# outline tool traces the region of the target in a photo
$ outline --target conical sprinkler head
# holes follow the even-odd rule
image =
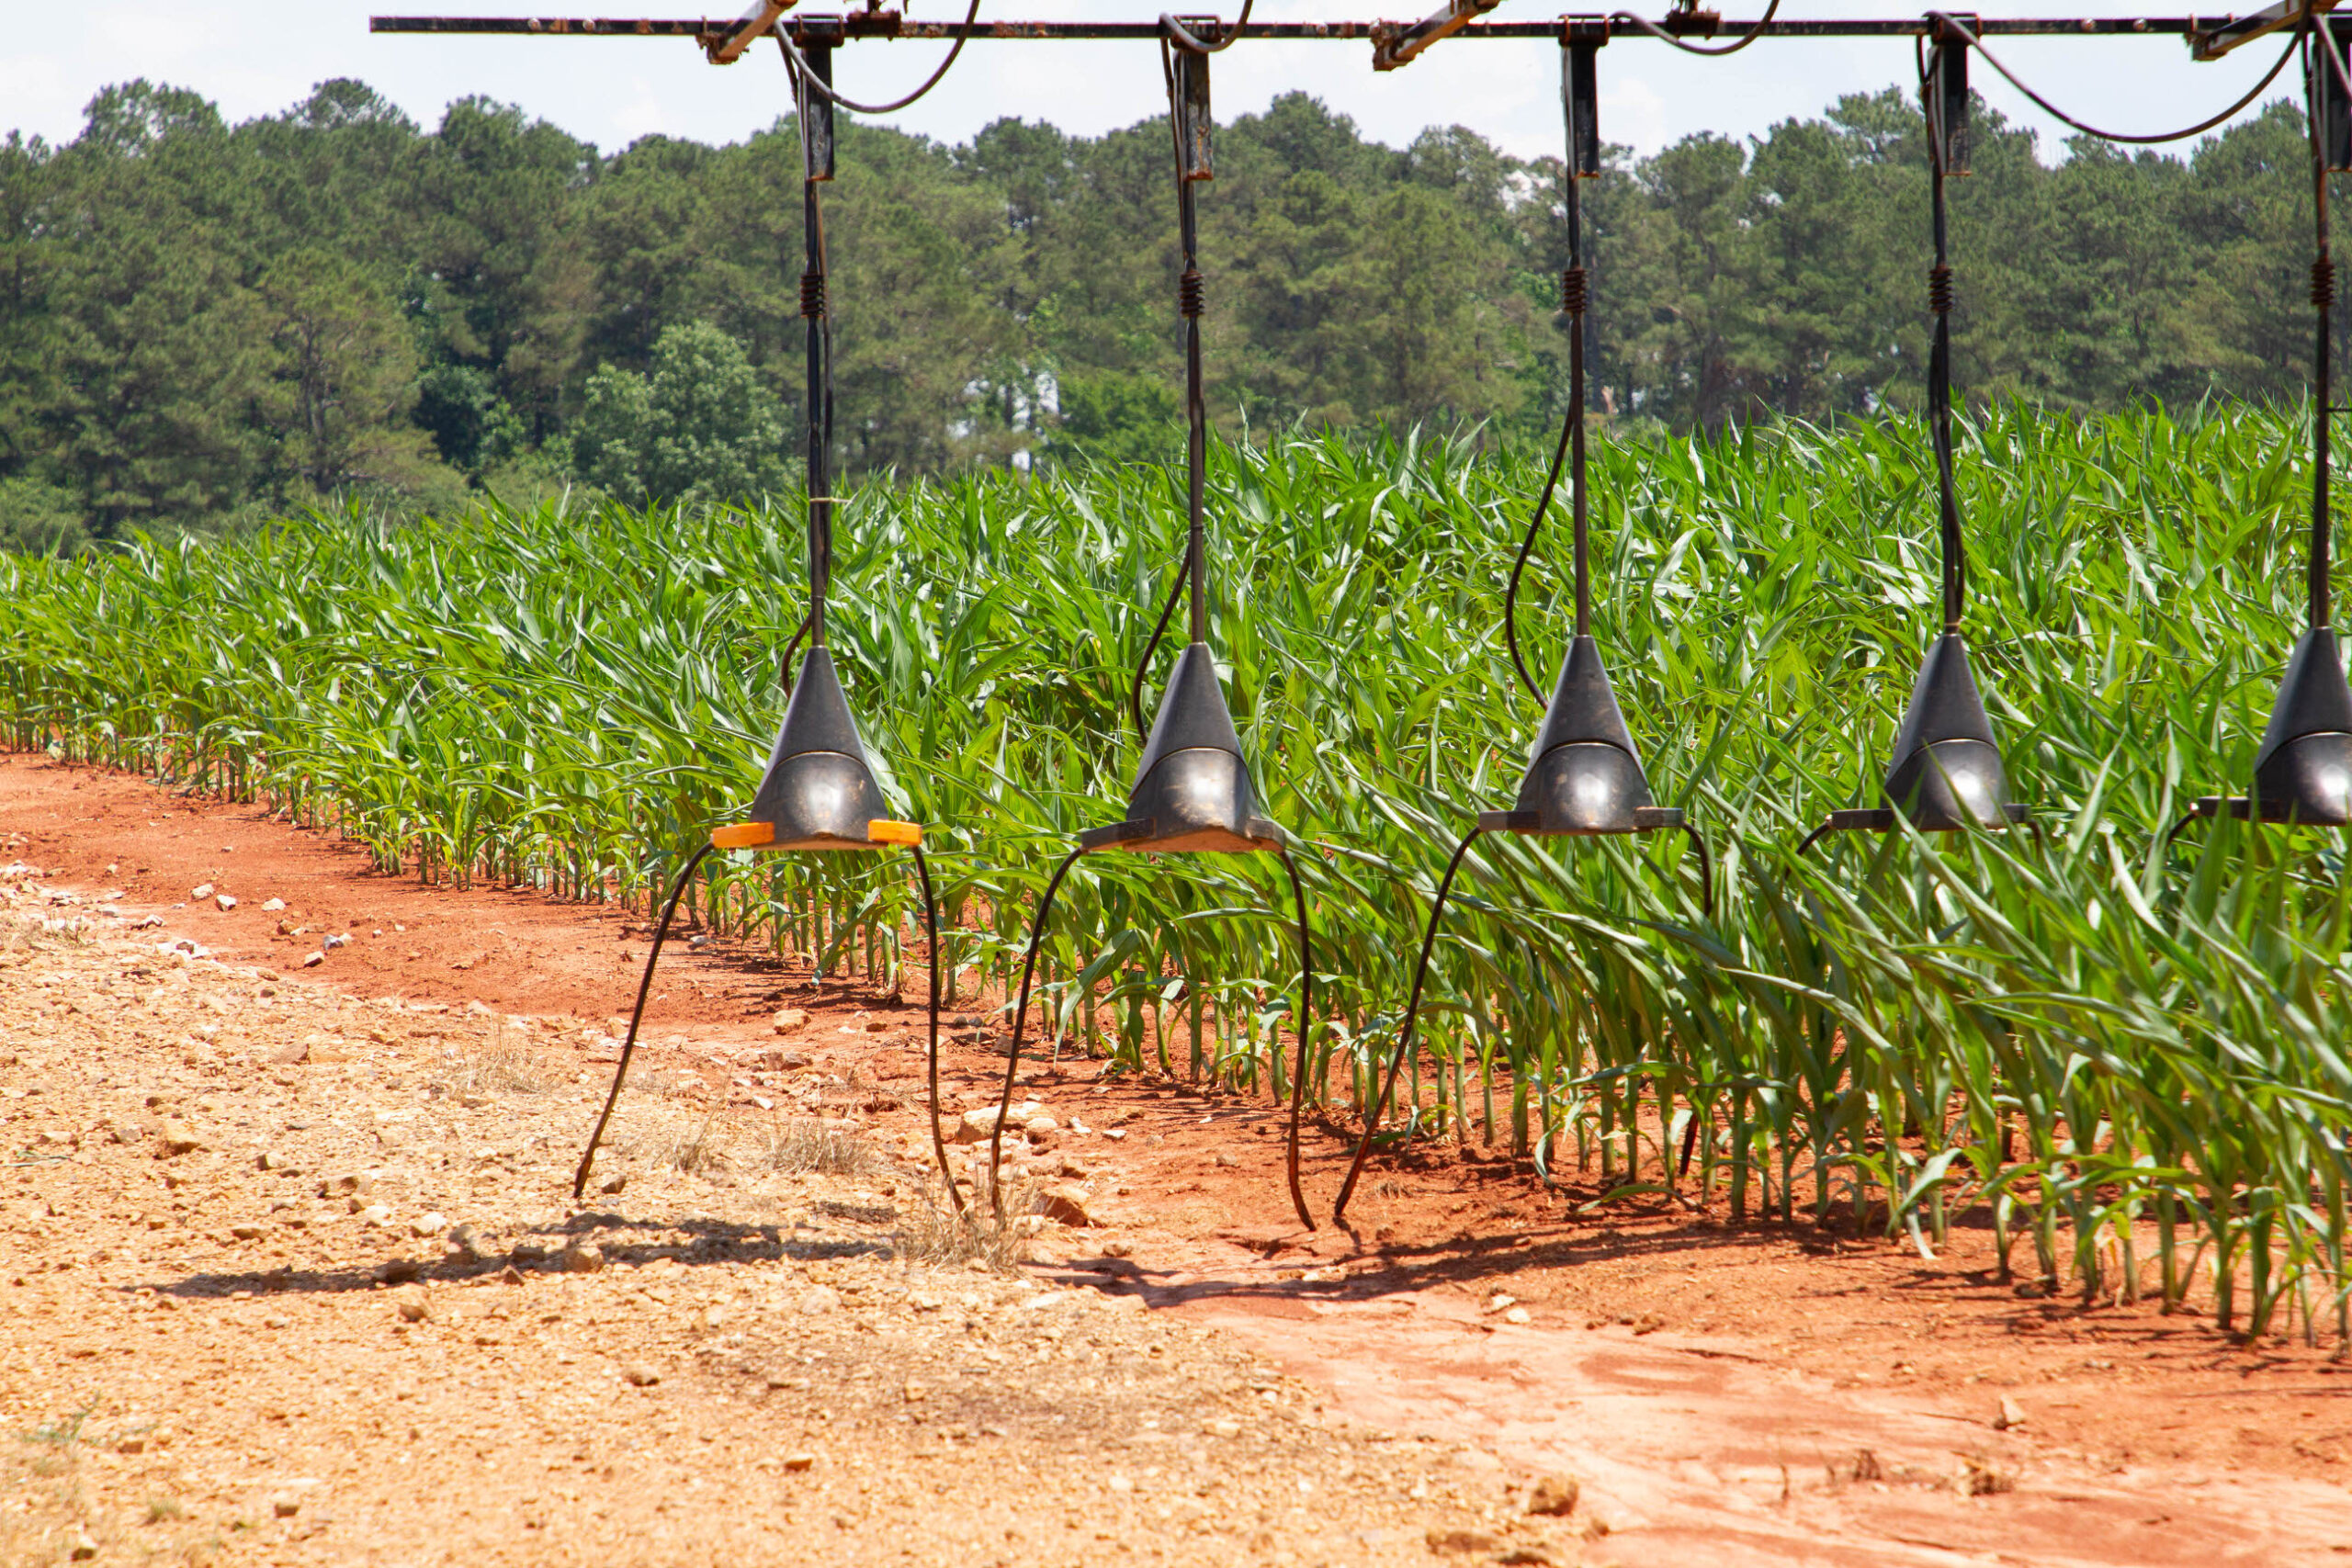
[[[1082,851],[1119,849],[1152,852],[1234,852],[1279,849],[1283,841],[1280,828],[1259,814],[1254,787],[1206,645],[1195,641],[1180,657],[1140,761],[1124,821],[1081,834]]]
[[[2257,755],[2252,795],[2253,812],[2263,820],[2333,827],[2352,824],[2352,695],[2332,629],[2307,629],[2292,652]]]
[[[1550,835],[1593,835],[1637,832],[1680,823],[1679,810],[1655,807],[1637,750],[1618,705],[1596,641],[1587,635],[1571,639],[1512,810],[1480,814],[1479,826],[1487,830]]]
[[[2003,761],[1972,671],[1965,641],[1958,631],[1947,631],[1931,646],[1916,682],[1894,750],[1894,763],[1883,785],[1887,805],[1922,831],[1950,831],[1965,828],[1999,829],[2023,818],[2023,809],[2012,805]]]
[[[745,820],[714,831],[711,841],[720,849],[751,848],[787,851],[861,850],[888,843],[920,843],[920,828],[890,820],[827,649],[820,645],[807,652],[763,779]]]

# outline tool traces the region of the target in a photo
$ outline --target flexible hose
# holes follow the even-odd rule
[[[2217,127],[2250,105],[2274,81],[2294,52],[2300,39],[2300,32],[2272,65],[2244,96],[2223,110],[2186,129],[2158,133],[2135,134],[2105,130],[2067,114],[2025,83],[1984,46],[1981,39],[1964,22],[1946,13],[1931,12],[1929,16],[1976,51],[2008,83],[2040,108],[2073,129],[2105,141],[2136,145],[2157,144],[2188,139]]]
[[[939,1123],[939,1046],[943,953],[939,939],[935,898],[926,860],[920,844],[910,846],[922,892],[927,938],[930,945],[928,1014],[928,1079],[932,1139],[943,1180],[954,1209],[960,1217],[967,1212],[956,1185]]]
[[[1712,856],[1704,838],[1695,827],[1685,821],[1679,825],[1695,849],[1700,860],[1700,873],[1702,895],[1702,914],[1711,921],[1713,917],[1714,901],[1713,883]]]
[[[1458,844],[1439,885],[1417,964],[1406,1014],[1400,1026],[1397,1042],[1380,1089],[1366,1119],[1365,1129],[1333,1208],[1334,1224],[1344,1224],[1344,1211],[1351,1199],[1392,1093],[1398,1072],[1410,1048],[1438,924],[1458,869],[1483,829],[1475,827]]]
[[[1300,1010],[1296,1028],[1297,1052],[1295,1068],[1286,1155],[1288,1182],[1295,1211],[1307,1231],[1317,1229],[1303,1193],[1299,1167],[1302,1116],[1310,1055],[1313,960],[1307,910],[1301,879],[1292,856],[1285,849],[1280,856],[1293,888],[1296,910],[1301,974]]]
[[[1048,916],[1062,881],[1084,850],[1072,849],[1055,870],[1033,921],[1015,1010],[1006,1073],[989,1143],[989,1192],[999,1221],[1003,1219],[1002,1198],[998,1179],[1003,1126],[1014,1087],[1035,964]]]
[[[706,841],[688,861],[673,885],[655,931],[611,1089],[577,1168],[571,1194],[575,1201],[582,1196],[595,1154],[616,1105],[637,1040],[655,967],[674,914],[695,871],[714,848]]]
[[[967,17],[950,51],[934,72],[910,94],[887,104],[867,105],[853,101],[817,79],[792,40],[785,22],[776,23],[774,31],[787,62],[808,89],[830,103],[855,113],[883,115],[897,112],[920,100],[943,80],[972,37],[981,0],[972,0]]]
[[[1771,0],[1763,16],[1752,26],[1747,33],[1731,44],[1720,46],[1705,46],[1688,43],[1676,35],[1644,17],[1630,12],[1614,13],[1609,19],[1611,23],[1628,22],[1658,39],[1688,53],[1703,56],[1721,57],[1736,53],[1746,48],[1762,35],[1776,15],[1781,0]]]
[[[806,614],[789,640],[786,651],[779,661],[778,673],[779,682],[787,700],[793,693],[796,660],[799,647],[810,629],[814,616],[814,609]]]
[[[1148,742],[1148,730],[1144,721],[1141,705],[1141,693],[1150,662],[1162,638],[1173,611],[1188,581],[1191,561],[1188,545],[1148,644],[1135,669],[1129,696],[1130,715],[1140,744]]]
[[[1507,588],[1504,618],[1507,647],[1521,682],[1541,708],[1546,702],[1545,694],[1533,679],[1523,660],[1515,628],[1515,601],[1521,577],[1564,467],[1575,428],[1577,409],[1572,408],[1570,416],[1564,420],[1558,444],[1543,490],[1527,531],[1521,542]]]
[[[1246,0],[1241,12],[1232,29],[1220,43],[1211,45],[1204,42],[1184,27],[1182,21],[1172,14],[1162,14],[1159,20],[1164,35],[1179,46],[1197,53],[1211,54],[1228,49],[1238,40],[1254,7],[1254,0]]]

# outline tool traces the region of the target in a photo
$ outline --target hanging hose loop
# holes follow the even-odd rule
[[[697,869],[715,848],[706,840],[686,862],[672,887],[657,923],[609,1093],[576,1168],[571,1196],[576,1202],[582,1196],[602,1139],[617,1101],[637,1043],[655,968],[679,906]]]
[[[1255,0],[1245,0],[1238,20],[1227,31],[1221,21],[1216,21],[1214,30],[1223,32],[1220,41],[1211,43],[1192,32],[1180,17],[1165,12],[1159,17],[1164,39],[1187,51],[1204,55],[1222,51],[1239,40],[1250,19]]]
[[[1762,17],[1740,38],[1727,45],[1716,46],[1695,45],[1684,41],[1673,32],[1630,11],[1613,13],[1607,19],[1607,25],[1627,24],[1686,53],[1706,56],[1726,56],[1744,50],[1763,35],[1775,17],[1781,0],[1770,0]]]
[[[2311,271],[2311,301],[2314,308],[2324,310],[2333,307],[2336,294],[2336,266],[2331,255],[2322,255],[2313,261]]]
[[[1590,296],[1589,269],[1582,266],[1565,268],[1561,275],[1562,295],[1562,311],[1571,316],[1581,318],[1589,310]]]
[[[826,287],[826,274],[812,269],[803,273],[800,279],[800,314],[803,318],[814,320],[825,317],[827,313]]]
[[[944,78],[978,29],[976,26],[981,0],[973,0],[949,51],[933,73],[909,94],[887,103],[863,104],[841,96],[826,82],[819,79],[792,39],[790,28],[780,19],[771,29],[796,77],[811,93],[830,103],[857,113],[878,115],[894,113],[919,101]]]
[[[1012,1102],[1037,960],[1054,902],[1064,879],[1084,852],[1082,847],[1072,849],[1055,869],[1044,890],[1033,920],[1013,1014],[1005,1075],[989,1145],[988,1188],[993,1209],[1000,1223],[1006,1217],[999,1178],[1004,1126]]]
[[[1485,830],[1475,826],[1453,851],[1434,893],[1405,1013],[1385,1074],[1374,1065],[1377,1085],[1371,1105],[1365,1111],[1363,1134],[1332,1210],[1335,1224],[1345,1225],[1344,1214],[1378,1132],[1402,1066],[1413,1049],[1417,1019],[1440,919],[1465,855]]]
[[[1955,297],[1952,268],[1945,265],[1937,265],[1929,269],[1929,301],[1932,313],[1940,316],[1949,315],[1953,310]]]
[[[1203,274],[1195,267],[1189,266],[1181,274],[1179,281],[1179,301],[1180,316],[1187,320],[1202,318],[1204,308],[1204,286]]]
[[[1950,37],[1971,48],[2000,75],[2036,106],[2072,129],[2102,141],[2127,145],[2154,145],[2198,136],[2223,123],[2252,104],[2278,74],[2294,53],[2304,29],[2298,28],[2280,55],[2245,94],[2222,111],[2186,128],[2150,133],[2127,133],[2100,129],[2066,113],[2018,78],[1995,55],[1985,48],[1980,36],[1962,19],[1939,12],[1931,13],[1938,39]]]

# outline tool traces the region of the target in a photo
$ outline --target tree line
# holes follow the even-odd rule
[[[725,147],[651,136],[611,155],[508,105],[466,98],[428,132],[360,82],[335,80],[285,113],[231,126],[200,94],[137,81],[98,94],[76,139],[58,147],[13,132],[0,147],[0,542],[40,549],[161,527],[215,527],[342,496],[414,511],[584,483],[633,501],[721,500],[792,483],[801,358],[799,152],[792,121]],[[1170,454],[1178,406],[1173,198],[1164,120],[1088,138],[1008,118],[957,146],[847,120],[827,202],[842,460],[853,475]],[[1556,276],[1566,254],[1558,158],[1517,159],[1458,126],[1389,149],[1303,93],[1222,126],[1202,209],[1211,403],[1226,430],[1481,423],[1502,436],[1537,432],[1561,414],[1566,356]],[[1915,406],[1925,382],[1928,220],[1923,120],[1908,94],[1889,88],[1747,141],[1696,135],[1646,158],[1616,148],[1586,192],[1598,416],[1633,433],[1678,431],[1775,415],[1826,420]],[[1953,185],[1957,380],[1973,399],[2024,396],[2061,411],[2210,396],[2291,400],[2307,383],[2311,197],[2301,117],[2283,103],[2177,157],[2080,141],[2045,165],[2030,134],[1978,105],[1973,175]]]

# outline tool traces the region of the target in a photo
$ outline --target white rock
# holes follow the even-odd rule
[[[278,912],[283,910],[288,907],[283,899],[274,897],[265,902],[262,908],[265,912]]]
[[[215,903],[221,911],[225,912],[234,909],[240,901],[232,896],[221,894],[215,897]]]
[[[215,890],[214,884],[205,883],[194,888],[190,896],[191,901],[200,901],[213,897]]]
[[[412,1234],[421,1238],[436,1235],[447,1229],[450,1224],[444,1215],[436,1212],[430,1212],[412,1219],[410,1225]]]
[[[324,952],[314,952],[304,956],[301,962],[301,966],[305,968],[315,967],[324,964]]]
[[[970,1145],[987,1141],[996,1128],[999,1113],[996,1107],[989,1106],[965,1112],[949,1134],[947,1141],[960,1145]]]

